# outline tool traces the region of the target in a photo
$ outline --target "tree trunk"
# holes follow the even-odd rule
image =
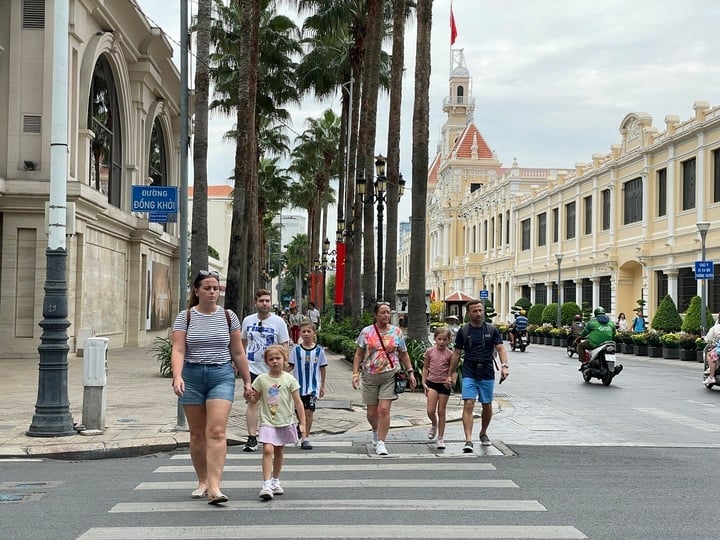
[[[254,309],[253,291],[247,288],[247,276],[255,276],[255,258],[251,251],[259,249],[256,239],[256,232],[249,230],[247,235],[243,236],[243,231],[247,223],[256,223],[255,216],[246,214],[246,208],[253,205],[256,209],[257,189],[257,180],[253,179],[257,164],[257,155],[255,129],[255,108],[258,78],[260,4],[252,0],[240,0],[241,30],[239,37],[241,54],[238,60],[238,74],[239,78],[236,128],[237,132],[237,144],[235,156],[235,181],[232,224],[228,260],[228,277],[226,291],[225,306],[235,311],[241,318]],[[246,206],[246,200],[252,201],[252,205]]]
[[[200,271],[208,268],[207,180],[208,118],[209,96],[209,58],[211,15],[211,0],[200,0],[198,4],[197,25],[197,41],[194,108],[193,171],[193,207],[191,231],[191,276],[195,276]]]
[[[412,240],[410,252],[409,293],[408,313],[409,317],[408,334],[411,339],[428,340],[428,331],[426,319],[425,289],[426,249],[426,207],[428,167],[429,121],[429,88],[431,65],[431,56],[432,0],[418,0],[416,9],[417,21],[417,33],[414,106],[413,112],[412,171],[412,206],[411,229]]]
[[[398,227],[399,175],[402,92],[402,81],[404,65],[404,42],[405,0],[394,0],[393,5],[393,39],[388,130],[388,157],[387,164],[388,174],[387,197],[387,232],[385,244],[386,248],[383,295],[385,300],[391,302],[392,309],[397,309],[396,301]]]

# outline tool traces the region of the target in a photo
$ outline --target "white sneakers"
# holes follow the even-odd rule
[[[376,454],[380,456],[387,456],[388,454],[384,441],[380,440],[378,440],[376,446]]]

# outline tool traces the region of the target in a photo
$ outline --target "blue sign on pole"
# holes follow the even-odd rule
[[[696,280],[714,279],[714,261],[695,261],[695,276]]]
[[[132,195],[131,212],[147,212],[173,214],[178,213],[178,188],[175,186],[152,186],[132,185]]]
[[[489,291],[485,289],[479,291],[479,298],[482,299],[488,299],[489,297]]]
[[[148,221],[155,223],[177,223],[177,213],[159,212],[149,212]]]

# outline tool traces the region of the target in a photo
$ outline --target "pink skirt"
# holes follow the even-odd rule
[[[258,441],[262,443],[268,443],[274,446],[284,446],[290,444],[295,445],[298,441],[297,429],[295,423],[287,426],[279,427],[268,425],[260,425],[258,432]]]

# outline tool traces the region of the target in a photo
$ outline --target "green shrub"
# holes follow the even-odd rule
[[[546,305],[542,313],[542,323],[545,324],[547,323],[555,325],[557,324],[558,303],[551,303]]]
[[[680,335],[677,333],[672,332],[661,335],[662,346],[666,348],[679,348],[680,344]]]
[[[631,335],[633,344],[636,345],[642,346],[643,345],[648,345],[648,335],[645,331],[641,333],[632,333]]]
[[[531,301],[527,298],[525,297],[521,297],[515,302],[514,306],[516,306],[519,308],[524,309],[527,313],[530,309],[532,305]]]
[[[535,304],[529,310],[527,315],[530,324],[541,325],[542,323],[542,313],[545,308],[545,304]]]
[[[681,326],[681,331],[692,334],[701,334],[701,298],[698,296],[693,296],[691,300]]]
[[[154,340],[149,352],[152,353],[156,360],[160,363],[159,370],[162,377],[168,378],[172,377],[171,356],[172,358],[172,339],[169,337],[156,337]]]
[[[569,326],[573,323],[575,315],[582,315],[582,311],[580,307],[574,302],[566,302],[562,304],[561,311],[561,318],[563,326]]]
[[[682,319],[679,314],[675,303],[670,295],[666,295],[660,303],[652,320],[651,327],[658,331],[673,333],[680,331],[682,324]]]
[[[485,310],[485,314],[484,318],[486,322],[492,323],[493,319],[497,314],[493,304],[489,299],[483,299],[483,302]]]
[[[662,347],[662,342],[661,340],[662,334],[658,332],[654,329],[651,329],[644,333],[647,335],[647,345],[654,347]]]

